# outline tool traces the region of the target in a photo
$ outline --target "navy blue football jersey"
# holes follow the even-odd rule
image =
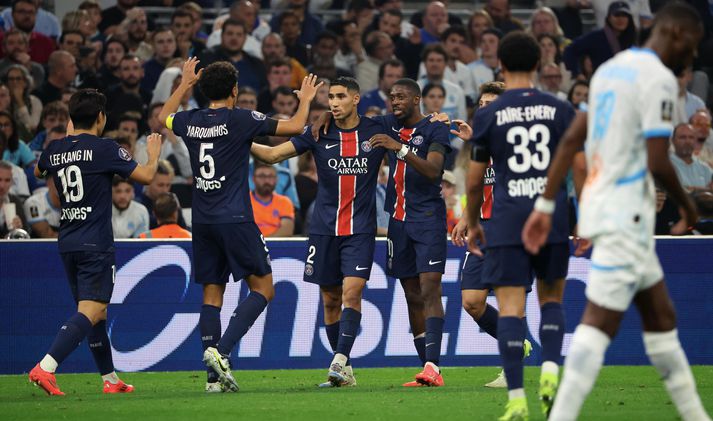
[[[313,214],[310,223],[310,233],[319,235],[346,236],[354,234],[374,234],[376,230],[376,185],[380,168],[386,149],[378,147],[373,149],[368,140],[373,136],[384,131],[381,123],[362,116],[356,128],[348,130],[339,129],[333,121],[326,135],[321,135],[317,143],[311,135],[311,126],[306,129],[304,133],[290,140],[299,154],[311,149],[314,155],[319,181]]]
[[[126,179],[138,165],[127,151],[111,139],[101,138],[86,134],[80,134],[51,142],[41,155],[38,162],[40,172],[52,176],[61,201],[61,212],[58,245],[60,252],[89,251],[102,252],[113,251],[112,212],[112,180],[115,173]]]
[[[386,191],[385,210],[395,219],[400,221],[424,223],[444,223],[446,219],[446,206],[441,194],[441,179],[433,181],[426,178],[415,169],[407,164],[405,160],[398,159],[395,152],[389,150],[389,157],[390,175]],[[420,121],[413,127],[403,127],[392,114],[384,117],[375,117],[382,120],[386,130],[393,133],[403,144],[408,144],[418,157],[426,159],[429,152],[435,145],[440,145],[439,149],[446,153],[450,151],[449,129],[446,124],[439,122],[430,123],[430,117],[426,117]]]
[[[253,137],[274,134],[277,122],[258,112],[240,109],[218,108],[220,109],[198,109],[176,113],[167,119],[167,123],[174,133],[182,138],[188,148],[194,181],[193,186],[192,219],[195,223],[208,224],[216,224],[250,222],[254,220],[249,193],[249,155]]]
[[[514,89],[507,91],[491,104],[477,111],[474,120],[473,140],[479,156],[491,158],[496,181],[493,190],[492,212],[488,224],[488,246],[522,245],[521,232],[525,222],[532,210],[536,199],[544,190],[547,179],[547,171],[561,137],[575,116],[575,109],[568,103],[535,89]],[[556,198],[557,205],[553,221],[553,228],[547,243],[565,242],[568,238],[568,223],[565,187],[563,183]]]

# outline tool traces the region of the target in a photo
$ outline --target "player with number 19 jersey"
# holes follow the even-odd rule
[[[485,260],[484,277],[494,285],[530,286],[533,269],[538,278],[549,280],[563,278],[566,274],[568,258],[568,217],[566,211],[566,190],[564,184],[557,195],[557,209],[553,219],[553,229],[547,241],[547,245],[557,245],[552,252],[552,257],[559,263],[546,269],[536,262],[531,262],[522,245],[521,230],[537,198],[544,190],[548,168],[559,141],[575,115],[573,107],[551,95],[534,89],[513,89],[505,92],[489,106],[477,111],[474,120],[474,160],[487,163],[491,158],[496,180],[493,190],[492,211],[487,230],[487,240],[488,254]]]

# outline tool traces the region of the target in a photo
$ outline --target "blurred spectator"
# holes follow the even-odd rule
[[[275,165],[277,173],[277,178],[275,192],[288,197],[293,205],[295,209],[301,209],[294,176],[297,172],[298,157],[294,157]],[[253,140],[257,143],[264,144],[270,146],[276,146],[289,140],[289,137],[273,136],[260,137]],[[255,162],[251,157],[249,164],[249,172],[252,173]],[[252,176],[248,180],[250,190],[254,190],[254,182]],[[279,119],[288,119],[285,115],[275,114],[272,118]]]
[[[4,238],[10,230],[15,229],[23,228],[25,219],[23,208],[23,203],[22,199],[11,191],[13,183],[13,168],[12,164],[6,161],[0,161],[0,238]]]
[[[313,103],[310,108],[307,124],[310,125],[316,124],[319,117],[326,112],[330,111],[330,108],[320,103]]]
[[[683,187],[690,191],[701,190],[709,190],[713,189],[713,169],[693,156],[696,140],[695,129],[689,124],[683,123],[676,126],[672,138],[674,153],[670,155],[671,161],[676,171],[680,182]]]
[[[424,111],[425,114],[439,113],[442,112],[446,94],[443,86],[435,83],[429,83],[422,89],[422,99]]]
[[[713,235],[713,193],[704,191],[701,191],[692,193],[692,197],[699,214],[699,219],[693,229],[693,234],[698,235]]]
[[[459,60],[461,48],[466,47],[466,32],[464,28],[460,27],[450,27],[442,33],[441,44],[447,53],[448,57],[444,74],[445,79],[459,86],[465,94],[468,100],[468,104],[473,104],[477,96],[475,75],[472,69],[467,67],[464,63]],[[419,70],[419,78],[425,77],[425,65],[422,63]],[[492,80],[489,79],[480,83],[483,83]]]
[[[0,14],[0,18],[4,23],[4,29],[7,30],[15,26],[20,27],[28,27],[28,30],[22,29],[26,32],[35,31],[52,39],[57,39],[61,32],[59,22],[55,15],[41,8],[41,0],[21,0],[12,2],[12,6],[7,8]],[[35,5],[35,12],[30,13],[29,4]],[[30,26],[29,21],[31,17],[32,25]],[[16,2],[18,6],[22,5],[22,7],[16,7]]]
[[[48,132],[53,128],[59,126],[67,127],[66,126],[69,120],[69,113],[66,105],[59,101],[54,101],[44,106],[41,113],[39,131],[35,137],[30,141],[29,146],[33,151],[41,152],[44,148]]]
[[[99,30],[106,35],[111,35],[117,32],[118,26],[124,21],[127,16],[127,12],[133,8],[138,4],[138,0],[117,0],[115,5],[103,10],[101,14],[101,21],[99,25]]]
[[[556,36],[548,33],[538,35],[537,39],[539,46],[540,44],[541,56],[540,63],[553,63],[559,66],[562,77],[560,81],[559,90],[564,91],[568,91],[571,86],[572,80],[571,74],[564,64],[560,50],[560,42]]]
[[[51,102],[61,100],[62,90],[70,85],[74,80],[77,75],[78,70],[74,56],[67,52],[67,51],[54,51],[49,58],[48,65],[48,76],[45,82],[37,88],[33,93],[43,104],[47,104]]]
[[[574,107],[577,110],[581,109],[581,104],[588,104],[588,99],[589,85],[587,81],[576,80],[570,89],[568,94],[567,99]]]
[[[369,107],[375,106],[382,110],[390,110],[389,98],[390,90],[394,82],[404,77],[404,65],[399,59],[392,59],[383,62],[379,68],[379,82],[377,88],[367,92],[362,96],[358,105],[358,112],[363,115]]]
[[[240,87],[236,101],[236,105],[240,108],[253,111],[257,110],[258,101],[257,97],[257,93],[252,88],[248,87]]]
[[[637,36],[637,31],[632,19],[632,14],[629,4],[624,1],[616,1],[611,3],[604,28],[587,33],[574,40],[564,51],[563,58],[568,69],[575,75],[580,74],[580,59],[584,56],[590,57],[594,72],[602,64],[619,52],[629,48],[635,44]]]
[[[75,87],[69,86],[62,91],[62,96],[60,102],[66,106],[68,109],[69,101],[70,100],[72,95],[78,91]]]
[[[11,99],[10,110],[17,124],[18,134],[22,139],[31,139],[36,130],[39,123],[42,110],[42,104],[38,98],[31,94],[33,83],[32,77],[25,67],[21,65],[11,65],[3,75],[2,80],[7,86]]]
[[[135,144],[138,138],[139,134],[139,127],[140,115],[134,112],[126,112],[119,117],[117,121],[117,136],[127,138],[133,144]]]
[[[317,91],[312,103],[311,108],[316,105],[320,105],[328,107],[329,105],[329,94],[330,80],[325,78],[318,78],[316,83],[323,83]]]
[[[185,10],[193,15],[193,38],[200,42],[205,43],[208,38],[208,34],[202,31],[203,23],[202,17],[203,15],[203,8],[197,3],[193,1],[188,1],[179,7],[179,9]]]
[[[339,46],[334,60],[337,67],[345,69],[354,74],[356,73],[356,65],[366,57],[362,43],[362,33],[355,22],[342,21],[338,27],[332,29],[338,37],[338,42]]]
[[[11,9],[11,17],[10,22],[15,22],[5,29],[13,27],[25,33],[28,37],[29,53],[31,60],[40,64],[46,64],[50,55],[56,48],[54,40],[59,33],[59,26],[57,23],[57,31],[53,38],[43,34],[35,29],[37,12],[37,3],[33,0],[20,0],[13,2],[12,7],[4,10],[2,14],[7,14]],[[8,20],[5,20],[7,26]]]
[[[34,194],[40,189],[44,189],[46,180],[39,178],[34,175],[34,165],[30,165],[24,169],[26,177],[26,182],[30,192]],[[62,125],[54,126],[46,133],[46,137],[44,138],[43,149],[47,147],[52,141],[65,138],[66,136],[66,126]],[[36,158],[39,158],[41,151],[32,151]]]
[[[296,111],[299,104],[299,100],[291,88],[283,86],[278,86],[272,93],[272,97],[271,106],[274,112],[273,114],[283,114],[289,118],[293,116]]]
[[[421,38],[421,32],[417,29],[413,29],[409,32],[407,37],[403,36],[401,29],[404,22],[402,12],[398,9],[385,9],[378,18],[376,28],[380,31],[384,32],[390,36],[394,45],[394,55],[401,60],[404,64],[405,69],[404,76],[416,79],[423,45]]]
[[[287,8],[291,14],[295,15],[297,21],[302,24],[298,28],[300,29],[299,42],[304,45],[313,45],[316,41],[317,35],[323,31],[324,27],[321,21],[307,10],[307,0],[287,0]],[[283,12],[282,14],[273,16],[270,25],[273,32],[281,32],[281,16],[288,12]]]
[[[463,22],[456,14],[448,13],[446,15],[445,25],[442,24],[443,16],[440,15],[444,9],[447,13],[447,10],[450,0],[444,0],[439,2],[431,1],[426,7],[424,11],[419,11],[413,14],[410,19],[410,23],[414,26],[419,28],[423,28],[428,25],[427,21],[434,18],[435,15],[438,15],[439,24],[435,27],[441,26],[442,30],[450,26],[463,26]],[[434,8],[428,9],[434,3],[440,3],[436,9],[434,14]],[[398,8],[402,8],[399,4]]]
[[[560,87],[562,79],[562,75],[560,67],[556,64],[552,62],[541,65],[538,76],[539,82],[539,89],[556,97],[562,100],[567,100],[567,94],[561,91]]]
[[[80,4],[80,8],[66,13],[62,20],[62,31],[69,30],[79,30],[85,37],[85,39],[93,43],[97,42],[102,44],[105,39],[103,35],[98,31],[98,27],[101,17],[101,10],[97,2],[85,1]]]
[[[233,19],[229,19],[224,22],[221,35],[221,45],[207,49],[202,53],[200,66],[204,67],[217,61],[227,61],[233,64],[239,72],[238,77],[238,83],[239,87],[248,86],[258,91],[267,85],[264,65],[259,59],[243,51],[244,44],[246,39],[246,28],[244,23]]]
[[[262,55],[265,63],[269,63],[278,59],[286,58],[289,61],[291,69],[291,79],[290,86],[294,89],[298,89],[301,85],[303,78],[308,75],[308,74],[305,68],[299,61],[292,57],[288,57],[286,54],[286,49],[281,37],[278,33],[271,33],[266,35],[262,43]]]
[[[149,42],[148,19],[144,10],[138,7],[135,7],[127,11],[126,16],[119,26],[119,30],[113,35],[125,41],[128,48],[128,53],[137,57],[143,62],[151,58],[153,54],[153,49]]]
[[[178,215],[181,211],[177,197],[172,193],[160,193],[156,199],[153,211],[155,217],[158,223],[158,227],[142,233],[138,236],[141,238],[191,238],[191,233],[187,230],[178,225]]]
[[[692,79],[693,74],[691,66],[689,66],[678,75],[677,78],[679,87],[678,94],[678,102],[674,109],[677,115],[674,122],[677,123],[688,122],[690,118],[694,115],[697,110],[705,108],[705,104],[702,99],[688,90],[688,86]]]
[[[372,0],[350,0],[347,4],[346,8],[342,16],[342,20],[346,22],[354,22],[357,26],[359,32],[363,34],[367,32],[368,28],[373,22],[375,14],[375,9]]]
[[[9,162],[0,160],[1,164],[9,166],[11,173],[11,178],[12,182],[9,188],[10,193],[24,199],[30,195],[30,191],[26,174],[23,169]],[[7,139],[1,130],[0,133],[0,157],[4,155],[4,152],[7,146]]]
[[[422,89],[426,84],[431,83],[441,84],[445,88],[446,94],[446,99],[441,112],[447,113],[451,120],[455,119],[459,119],[463,120],[467,119],[466,104],[466,99],[463,90],[456,84],[445,79],[444,78],[448,54],[440,44],[433,44],[425,47],[423,53],[422,58],[426,72],[425,76],[418,81],[419,85]]]
[[[370,33],[366,36],[364,46],[367,57],[362,62],[358,63],[356,71],[356,78],[360,86],[361,92],[368,92],[378,87],[378,73],[380,65],[385,61],[394,58],[394,43],[389,35],[380,31],[375,31]]]
[[[499,64],[497,56],[497,52],[502,34],[498,29],[491,28],[483,30],[481,37],[480,48],[481,52],[479,60],[469,63],[467,66],[473,70],[477,82],[486,83],[494,80],[496,75],[499,71]]]
[[[102,20],[102,11],[100,6],[97,0],[84,0],[79,6],[79,10],[83,10],[87,12],[91,20],[91,24],[94,31],[90,36],[90,41],[98,41],[103,43],[106,39],[105,35],[98,29],[100,25]]]
[[[152,104],[158,102],[166,102],[170,96],[179,86],[182,78],[180,67],[167,67],[162,73],[154,90],[151,102]],[[185,111],[197,108],[199,107],[193,95],[194,91],[194,88],[189,88],[181,99],[179,107],[179,111]],[[181,59],[176,59],[168,64],[171,66],[175,61]]]
[[[80,47],[85,46],[85,37],[80,31],[76,30],[67,30],[62,33],[59,40],[59,50],[68,52],[74,56],[75,60],[78,60],[80,55]]]
[[[137,140],[133,155],[136,161],[142,164],[148,163],[148,156],[146,150],[146,143],[147,135],[151,133],[160,133],[162,136],[162,144],[159,157],[172,163],[173,167],[179,171],[174,179],[174,183],[190,183],[192,180],[192,173],[188,151],[186,146],[183,140],[175,135],[172,130],[167,129],[164,123],[159,120],[158,116],[164,103],[153,103],[149,108],[148,130]]]
[[[153,92],[156,85],[161,74],[166,68],[168,64],[174,57],[177,51],[176,38],[171,29],[167,27],[160,27],[152,35],[152,45],[154,53],[151,58],[143,63],[144,76],[141,81],[141,88],[147,92]]]
[[[314,157],[311,151],[307,151],[298,157],[298,172],[295,178],[295,183],[297,192],[301,206],[300,212],[301,218],[301,222],[305,220],[307,211],[316,197],[317,191],[318,176]]]
[[[275,112],[272,106],[273,92],[279,87],[286,87],[291,89],[292,70],[290,60],[284,58],[277,58],[267,63],[266,67],[267,77],[267,85],[259,94],[258,99],[257,110],[265,114],[269,114]]]
[[[112,183],[112,225],[114,237],[118,239],[127,238],[138,238],[139,235],[149,229],[149,213],[145,206],[134,200],[134,186],[130,181],[115,174]]]
[[[486,10],[476,10],[469,18],[467,29],[471,49],[473,50],[474,56],[472,60],[465,63],[469,64],[479,58],[481,54],[480,41],[481,43],[481,36],[485,30],[494,28],[494,22]]]
[[[307,46],[302,42],[300,40],[300,19],[296,14],[289,10],[279,15],[278,22],[278,30],[276,31],[280,35],[285,46],[287,55],[296,59],[304,66],[309,66],[309,54]]]
[[[10,92],[7,86],[3,80],[0,84],[0,111],[4,111],[11,112],[11,104],[12,100]]]
[[[447,170],[443,173],[441,185],[441,193],[445,202],[447,213],[446,217],[447,227],[447,232],[449,235],[460,219],[462,215],[462,208],[460,198],[456,191],[456,178],[453,172]]]
[[[270,26],[258,16],[258,4],[248,0],[237,0],[231,6],[229,10],[229,15],[221,16],[216,20],[223,22],[228,19],[236,20],[245,24],[246,34],[246,38],[243,47],[243,51],[262,60],[261,43],[265,36],[270,33]],[[218,29],[213,31],[210,35],[206,44],[209,48],[217,46],[221,43],[222,33],[222,24]]]
[[[105,85],[103,85],[99,72],[99,69],[101,64],[99,60],[100,53],[93,47],[84,45],[79,48],[79,58],[77,62],[78,71],[78,75],[75,81],[75,86],[84,89],[104,89]]]
[[[324,31],[318,35],[315,44],[311,50],[311,66],[308,67],[308,71],[320,77],[332,80],[342,76],[347,76],[352,77],[353,75],[348,69],[338,68],[335,61],[335,58],[339,48],[337,35],[330,31]]]
[[[0,131],[2,131],[6,140],[4,151],[1,160],[9,162],[22,168],[26,167],[35,161],[35,156],[25,142],[19,139],[15,121],[12,116],[8,111],[0,111]]]
[[[142,117],[146,115],[146,110],[151,98],[151,93],[141,88],[140,83],[144,76],[144,72],[139,58],[132,55],[125,55],[120,62],[120,68],[119,72],[120,82],[117,84],[108,88],[105,93],[107,100],[106,110],[108,119],[107,124],[107,129],[110,130],[116,128],[119,116],[128,111],[133,111],[139,113]]]
[[[711,128],[711,113],[705,108],[695,112],[690,118],[689,122],[694,128],[697,141],[694,150],[694,155],[700,160],[713,168],[713,131]]]
[[[251,194],[251,199],[255,222],[264,236],[269,237],[274,236],[278,237],[285,236],[292,236],[294,233],[294,221],[295,213],[293,205],[288,197],[275,193],[277,174],[275,167],[259,162],[254,164],[253,176],[254,188]]]
[[[145,186],[140,201],[146,208],[149,213],[149,229],[157,228],[158,224],[153,213],[154,201],[160,194],[169,192],[175,175],[174,167],[166,160],[159,160],[158,168],[156,174],[150,184]],[[183,228],[187,228],[186,223],[180,211],[178,217],[178,224]]]
[[[197,56],[201,53],[206,46],[204,43],[194,38],[194,15],[186,9],[178,8],[171,16],[170,28],[175,36],[177,47],[178,55],[184,59]],[[156,50],[155,44],[153,49]]]
[[[45,179],[46,189],[42,189],[28,198],[24,201],[23,209],[27,219],[27,224],[31,230],[32,237],[37,238],[57,238],[60,224],[61,209],[61,205],[56,186],[52,177]]]
[[[16,65],[20,65],[26,68],[32,76],[33,80],[33,86],[39,86],[44,82],[45,74],[43,66],[31,60],[29,50],[28,35],[21,31],[13,28],[7,31],[4,36],[2,43],[4,56],[0,63],[0,74],[5,74],[10,66]]]
[[[100,75],[101,85],[108,87],[114,85],[120,82],[120,63],[122,59],[127,53],[127,47],[120,39],[112,38],[107,41],[104,47],[102,58],[102,65],[99,71]]]
[[[566,46],[570,44],[572,41],[566,38],[562,29],[559,24],[557,16],[551,8],[547,7],[540,7],[533,12],[528,30],[535,38],[539,40],[539,37],[544,34],[549,34],[553,36],[560,52],[562,52]]]
[[[641,27],[645,28],[651,25],[653,18],[653,14],[650,7],[649,0],[633,0],[627,2],[632,10],[633,21],[637,27]],[[590,0],[592,10],[594,13],[597,27],[601,28],[605,26],[605,21],[608,16],[608,9],[615,0]]]
[[[511,14],[509,0],[488,0],[485,9],[491,17],[496,28],[500,30],[504,35],[515,30],[523,30],[524,28],[523,24],[518,20],[512,17]]]
[[[385,210],[385,205],[386,192],[389,176],[389,167],[385,160],[380,168],[377,180],[376,197],[376,208],[377,226],[376,235],[382,237],[386,236],[388,232],[388,226],[390,218],[391,217],[389,212]]]
[[[423,15],[422,25],[420,25],[412,19],[411,23],[420,28],[421,42],[426,45],[439,42],[441,38],[441,34],[449,27],[448,15],[446,5],[440,1],[431,1],[425,8]],[[461,22],[456,26],[462,26],[462,22]]]

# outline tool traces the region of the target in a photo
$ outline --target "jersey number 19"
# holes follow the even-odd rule
[[[84,194],[82,176],[80,168],[75,165],[71,165],[59,170],[58,173],[62,186],[62,193],[64,196],[66,202],[78,202],[82,199]]]

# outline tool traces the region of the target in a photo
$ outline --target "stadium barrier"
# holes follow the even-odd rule
[[[198,323],[201,304],[201,288],[192,282],[191,245],[186,241],[118,241],[116,282],[108,320],[116,367],[123,371],[150,370],[154,371],[197,370],[202,368]],[[0,241],[0,374],[22,373],[32,367],[46,351],[59,327],[75,310],[55,241]],[[234,365],[240,369],[325,368],[330,359],[329,346],[322,323],[322,313],[318,286],[302,282],[305,253],[305,240],[269,240],[276,288],[276,297],[233,353]],[[677,307],[679,332],[683,345],[692,364],[713,364],[713,238],[666,239],[658,241],[658,250],[666,275],[670,292]],[[386,243],[379,240],[370,281],[364,294],[362,325],[352,355],[356,367],[414,366],[419,364],[412,342],[403,292],[398,282],[384,275]],[[481,331],[462,309],[458,278],[464,250],[449,245],[447,268],[443,280],[443,300],[446,310],[442,365],[449,366],[499,365],[497,342]],[[584,293],[590,262],[587,258],[571,257],[565,299],[567,330],[565,351],[585,304]],[[607,364],[646,364],[637,315],[630,310],[615,341],[607,354]],[[539,312],[535,295],[531,294],[527,301],[528,334],[535,348],[527,364],[539,364]],[[62,366],[62,372],[93,372],[95,367],[87,346],[83,344]],[[224,329],[236,305],[248,293],[244,283],[229,283],[221,317]]]

